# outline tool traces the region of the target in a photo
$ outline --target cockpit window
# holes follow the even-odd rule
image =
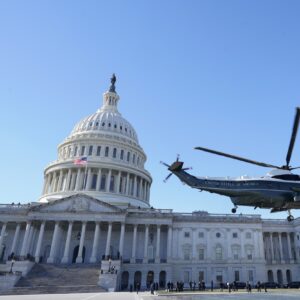
[[[295,181],[300,181],[300,176],[295,174],[283,174],[281,175],[276,175],[271,178],[286,180]]]

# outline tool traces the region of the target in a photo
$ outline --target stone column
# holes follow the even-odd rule
[[[121,225],[120,239],[119,244],[119,248],[120,260],[122,260],[123,254],[124,241],[125,229],[125,223],[122,222]]]
[[[112,172],[110,168],[108,173],[106,187],[106,192],[109,192],[110,190],[111,175]]]
[[[7,223],[3,223],[2,226],[0,240],[0,256],[1,258],[3,249],[2,247],[4,239],[6,229],[7,225]]]
[[[137,197],[137,177],[138,176],[134,175],[133,186],[133,196],[136,197]]]
[[[84,244],[85,237],[86,225],[88,223],[84,222],[82,224],[82,228],[81,232],[79,248],[78,253],[78,255],[76,259],[76,263],[83,263],[83,258],[82,256]]]
[[[168,227],[168,234],[167,241],[168,239],[167,250],[167,262],[171,262],[170,261],[172,257],[172,227],[170,224]]]
[[[20,256],[25,257],[27,253],[27,251],[28,239],[31,226],[31,221],[28,221],[26,225],[26,227],[23,241],[21,250],[20,255]]]
[[[196,260],[196,232],[197,234],[196,228],[192,228],[192,260]]]
[[[31,248],[34,234],[35,230],[35,227],[32,225],[29,232],[27,247],[27,253],[30,254],[31,254]]]
[[[101,178],[101,169],[99,169],[98,172],[97,181],[96,190],[99,191],[100,190]]]
[[[150,194],[150,184],[147,184],[147,201],[149,204]]]
[[[78,168],[77,173],[75,187],[75,191],[78,191],[80,188],[81,170],[82,169]]]
[[[274,253],[273,238],[273,234],[274,233],[270,232],[270,238],[271,252],[271,258],[272,262],[275,260]]]
[[[244,230],[242,229],[240,229],[241,243],[241,258],[244,259],[245,259],[245,249],[244,234]]]
[[[71,178],[71,171],[73,170],[69,169],[68,168],[68,172],[66,182],[64,189],[65,191],[70,190],[71,190],[70,182]]]
[[[148,244],[149,230],[149,226],[147,223],[145,226],[145,232],[144,247],[144,257],[143,261],[144,263],[148,263]]]
[[[86,178],[85,190],[90,190],[91,186],[91,182],[92,178],[91,168],[88,168],[87,179]]]
[[[116,193],[118,193],[119,195],[120,191],[120,187],[121,175],[121,171],[118,171],[118,173],[116,185]]]
[[[125,195],[129,195],[129,187],[130,175],[131,174],[127,173],[126,180],[126,188]]]
[[[63,176],[63,170],[61,169],[59,173],[59,177],[57,187],[57,191],[61,191],[62,189],[61,190],[62,186],[61,188]]]
[[[211,252],[212,248],[211,250],[210,235],[210,230],[208,227],[206,230],[206,241],[207,247],[206,256],[208,260],[211,260]]]
[[[45,221],[43,221],[40,226],[40,227],[39,233],[38,240],[35,253],[35,262],[38,263],[40,262],[40,255],[41,247],[43,239],[45,226]]]
[[[16,228],[13,240],[11,249],[10,254],[14,253],[15,256],[16,254],[16,250],[17,242],[19,239],[19,234],[21,225],[22,224],[18,223],[16,224]]]
[[[100,229],[100,223],[98,222],[96,222],[95,226],[95,230],[93,243],[92,252],[90,259],[90,263],[96,263],[97,259],[97,254],[99,239],[100,233],[99,235]]]
[[[65,264],[69,263],[69,252],[72,234],[72,231],[73,223],[71,220],[68,225],[68,228],[66,241],[64,251],[63,257],[61,261],[61,263]]]
[[[279,240],[279,247],[280,261],[282,263],[284,259],[283,259],[282,240],[281,232],[278,232]]]
[[[136,261],[136,247],[137,231],[137,226],[139,225],[135,224],[134,226],[133,235],[132,253],[131,259],[131,263],[135,263]]]
[[[55,256],[57,252],[57,247],[59,228],[59,221],[55,222],[55,226],[53,235],[52,240],[50,251],[50,254],[47,260],[47,263],[55,263]]]
[[[293,260],[292,252],[291,248],[290,233],[291,232],[287,232],[287,239],[288,247],[289,259],[290,261]]]
[[[48,194],[49,192],[49,190],[51,186],[52,177],[52,173],[48,173],[47,176],[47,183],[45,189],[44,194]]]
[[[71,172],[71,182],[70,189],[71,191],[75,190],[75,185],[76,175],[75,177],[76,173],[75,172]]]
[[[156,249],[156,254],[155,261],[156,263],[160,263],[160,240],[161,226],[159,225],[157,225],[157,234]]]
[[[106,242],[105,257],[107,258],[110,254],[110,246],[111,240],[112,226],[112,222],[109,222],[108,225],[107,239]]]

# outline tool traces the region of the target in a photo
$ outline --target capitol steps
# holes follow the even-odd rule
[[[40,264],[36,264],[27,276],[21,278],[12,291],[8,292],[10,294],[31,294],[54,293],[64,293],[97,292],[105,292],[105,290],[97,285],[99,278],[100,265],[60,265]]]

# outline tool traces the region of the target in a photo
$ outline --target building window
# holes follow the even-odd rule
[[[71,147],[69,147],[68,150],[67,157],[70,157],[71,149]]]
[[[204,233],[203,232],[199,232],[198,235],[199,238],[204,238]]]
[[[202,260],[200,261],[204,260],[204,250],[205,249],[201,248],[199,250],[199,260]]]
[[[133,164],[135,164],[135,154],[133,154]]]
[[[252,250],[251,249],[247,249],[247,258],[248,260],[252,260],[253,256],[252,254]]]
[[[190,260],[190,249],[184,249],[183,253],[184,251],[184,260]]]
[[[92,180],[91,189],[94,190],[96,189],[97,181],[97,176],[98,178],[97,174],[93,174]]]
[[[127,155],[127,162],[131,161],[130,160],[130,152],[128,152]]]
[[[185,238],[189,238],[190,236],[190,232],[184,232],[184,236]]]
[[[82,146],[81,149],[81,154],[79,155],[83,156],[85,152],[85,146]]]
[[[93,147],[91,144],[89,147],[89,151],[88,155],[91,156],[93,152]]]
[[[246,232],[246,239],[251,239],[251,232]]]
[[[108,157],[109,155],[109,147],[105,147],[105,157]]]
[[[233,238],[238,238],[238,234],[235,232],[232,234]]]
[[[124,158],[124,150],[121,150],[120,157],[121,160],[125,159]]]
[[[222,260],[223,256],[222,255],[222,247],[221,246],[217,246],[215,249],[216,260]]]
[[[239,249],[236,247],[232,249],[233,254],[233,258],[234,260],[238,260],[239,258]]]
[[[74,151],[74,156],[77,156],[77,152],[78,148],[79,147],[75,146]]]
[[[221,237],[221,233],[219,232],[217,232],[216,235],[217,238],[220,238]]]
[[[113,150],[113,158],[116,158],[117,153],[117,149],[115,147]]]
[[[98,146],[97,149],[97,151],[96,155],[99,156],[100,156],[101,150],[101,146]]]

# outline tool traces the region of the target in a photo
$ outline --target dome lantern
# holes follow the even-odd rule
[[[108,91],[103,94],[103,104],[100,110],[103,111],[107,111],[118,112],[117,105],[120,98],[116,92],[115,87],[116,78],[115,74],[113,74],[111,80],[111,85]]]

